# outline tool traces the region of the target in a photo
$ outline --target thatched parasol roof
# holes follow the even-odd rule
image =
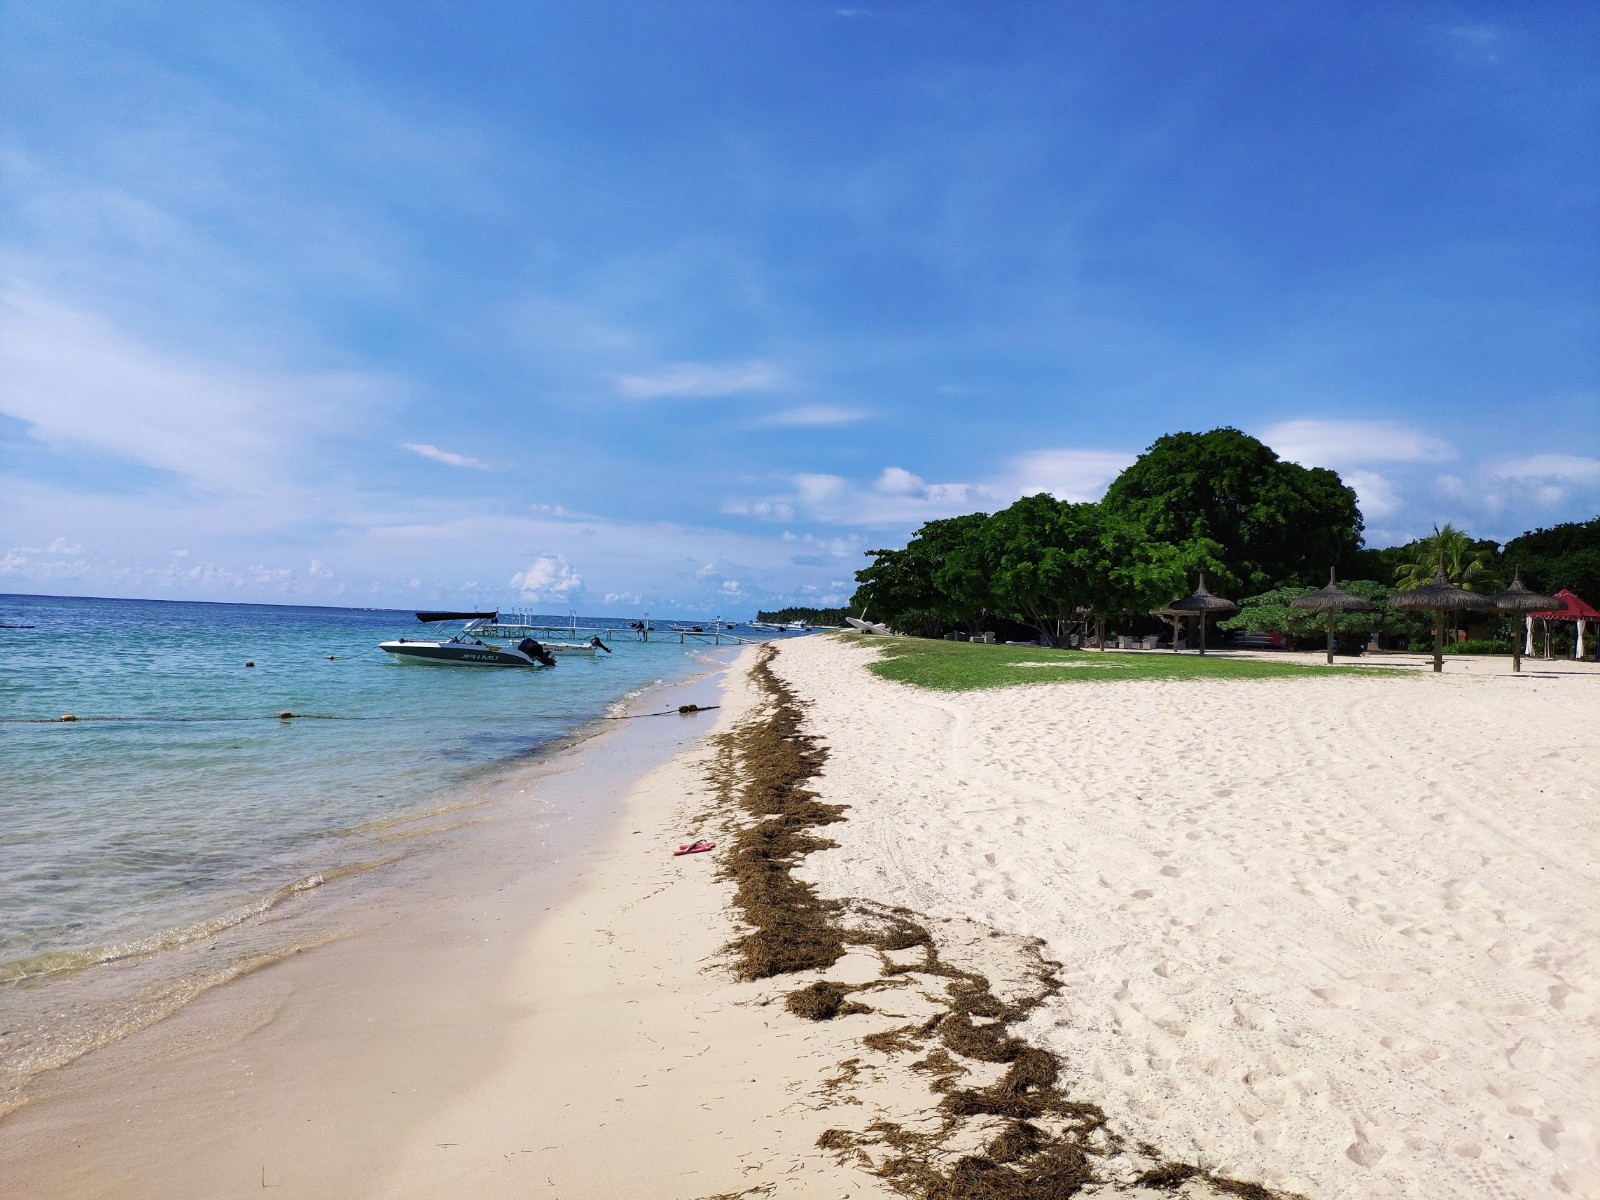
[[[1433,581],[1418,587],[1395,593],[1388,601],[1390,606],[1398,609],[1448,611],[1470,610],[1475,611],[1494,611],[1497,606],[1490,598],[1449,583],[1441,564]]]
[[[1330,568],[1330,576],[1328,584],[1323,588],[1313,593],[1294,598],[1290,602],[1291,607],[1308,609],[1356,611],[1369,609],[1373,607],[1370,601],[1343,591],[1337,586],[1334,568]]]
[[[1201,573],[1196,591],[1189,596],[1172,602],[1168,607],[1169,611],[1181,614],[1212,614],[1238,611],[1238,606],[1233,601],[1214,596],[1206,589],[1203,573]]]
[[[1507,612],[1534,612],[1560,609],[1561,601],[1554,597],[1542,595],[1531,591],[1521,581],[1519,568],[1510,587],[1489,597],[1499,610]]]

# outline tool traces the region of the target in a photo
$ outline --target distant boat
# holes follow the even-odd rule
[[[455,634],[444,640],[416,640],[401,638],[380,643],[378,647],[401,662],[508,667],[554,667],[557,661],[549,648],[530,636],[514,641],[487,641],[480,635],[491,629],[502,636],[516,628],[498,626],[498,612],[461,612],[428,611],[416,613],[418,621],[429,624],[462,621],[463,625]],[[592,655],[595,649],[589,645],[586,652]]]
[[[870,623],[862,619],[853,617],[847,617],[846,622],[853,629],[859,632],[869,634],[888,635],[892,632],[885,623]]]

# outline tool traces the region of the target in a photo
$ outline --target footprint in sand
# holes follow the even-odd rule
[[[1335,983],[1323,987],[1311,989],[1311,993],[1330,1006],[1344,1008],[1353,1008],[1359,1006],[1361,993],[1360,988],[1352,984],[1344,983]]]

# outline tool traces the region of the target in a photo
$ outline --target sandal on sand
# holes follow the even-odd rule
[[[674,856],[680,856],[708,851],[715,848],[715,843],[702,839],[686,844],[682,844],[673,852]]]

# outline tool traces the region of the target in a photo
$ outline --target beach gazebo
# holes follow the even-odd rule
[[[1330,577],[1327,585],[1315,592],[1290,600],[1291,607],[1324,611],[1326,616],[1327,652],[1327,664],[1333,665],[1334,623],[1336,613],[1343,611],[1359,611],[1372,609],[1371,603],[1365,599],[1346,592],[1337,587],[1335,569],[1330,566]]]
[[[1396,593],[1389,600],[1389,606],[1403,610],[1427,610],[1435,613],[1433,672],[1441,674],[1444,623],[1445,613],[1451,611],[1493,611],[1497,608],[1492,599],[1450,583],[1445,574],[1442,556],[1434,580],[1430,583]]]
[[[1195,592],[1189,596],[1173,601],[1167,610],[1187,616],[1198,616],[1200,625],[1199,654],[1205,655],[1206,618],[1211,615],[1225,615],[1238,611],[1238,606],[1230,600],[1214,596],[1207,590],[1202,572]]]
[[[1555,597],[1541,595],[1533,592],[1521,582],[1519,568],[1510,587],[1489,597],[1500,611],[1520,615],[1526,620],[1531,655],[1531,643],[1533,614],[1539,611],[1561,608],[1561,601]],[[1521,639],[1514,634],[1512,638],[1513,656],[1513,671],[1520,674],[1523,645]]]
[[[1549,621],[1556,620],[1575,622],[1575,657],[1581,660],[1584,654],[1584,645],[1583,641],[1585,625],[1587,621],[1600,621],[1600,612],[1568,589],[1560,589],[1552,598],[1557,602],[1547,611],[1533,611],[1528,613],[1528,635],[1530,646],[1528,653],[1532,653],[1531,647],[1532,635],[1532,619],[1545,621],[1546,637],[1546,653],[1548,657]]]

